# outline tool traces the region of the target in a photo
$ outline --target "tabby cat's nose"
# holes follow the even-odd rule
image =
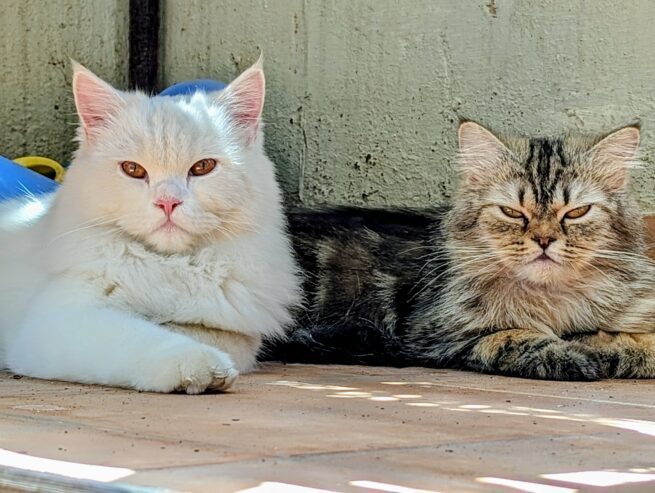
[[[556,238],[551,236],[543,235],[536,235],[532,237],[533,241],[537,242],[542,248],[544,250],[546,250],[550,244],[556,241]]]

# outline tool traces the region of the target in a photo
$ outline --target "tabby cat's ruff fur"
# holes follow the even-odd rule
[[[634,126],[621,129],[600,140],[572,136],[561,139],[507,139],[503,143],[481,126],[468,121],[460,127],[461,181],[452,209],[425,211],[383,211],[352,209],[295,212],[289,215],[297,253],[306,272],[305,289],[308,304],[285,343],[270,345],[264,357],[289,361],[410,365],[460,368],[525,377],[564,380],[590,380],[606,377],[655,377],[655,277],[653,267],[644,254],[643,227],[638,208],[626,190],[629,168],[635,164],[640,132]],[[585,217],[566,219],[563,214],[592,203]],[[520,217],[505,217],[500,205],[520,212]],[[542,251],[555,260],[537,260]]]

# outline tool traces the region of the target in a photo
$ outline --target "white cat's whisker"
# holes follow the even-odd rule
[[[116,220],[112,218],[101,220],[96,219],[86,223],[82,223],[82,225],[73,229],[63,232],[49,240],[48,245],[49,246],[67,236],[72,234],[86,230],[92,228],[104,226],[116,223]]]

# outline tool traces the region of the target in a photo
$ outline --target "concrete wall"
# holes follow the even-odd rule
[[[125,86],[127,70],[127,0],[0,0],[0,155],[12,157],[28,154],[40,154],[60,160],[68,159],[73,146],[75,114],[70,90],[71,76],[70,57],[85,64],[114,84]]]
[[[644,129],[645,157],[650,162],[655,146],[655,33],[652,29],[655,3],[648,0],[531,1],[516,0],[163,0],[160,86],[195,77],[212,77],[229,80],[255,60],[263,48],[269,89],[266,112],[268,150],[276,162],[288,199],[305,203],[420,204],[444,202],[452,191],[456,125],[460,117],[472,118],[503,132],[554,134],[569,130],[599,133],[640,118]],[[66,57],[72,54],[115,83],[125,83],[125,0],[54,1],[42,12],[42,1],[2,0],[8,6],[0,19],[0,37],[9,37],[10,47],[0,47],[0,57],[18,70],[0,75],[0,121],[9,125],[9,138],[0,133],[0,152],[16,155],[30,149],[59,157],[70,150],[70,108]],[[655,210],[655,168],[648,166],[637,173],[635,186],[646,209]]]
[[[504,132],[559,133],[566,130],[605,131],[640,117],[644,123],[647,158],[655,145],[655,62],[654,3],[647,0],[532,1],[492,0],[267,0],[169,0],[165,2],[164,84],[195,76],[210,76],[228,79],[257,58],[259,48],[263,48],[270,92],[267,106],[268,146],[290,197],[309,203],[421,204],[445,201],[452,188],[456,125],[460,117],[473,118]],[[651,169],[641,171],[635,184],[645,206],[655,209],[655,173]]]

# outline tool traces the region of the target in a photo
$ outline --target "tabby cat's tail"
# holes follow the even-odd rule
[[[322,330],[294,327],[285,338],[269,339],[265,340],[258,356],[258,361],[277,361],[287,363],[363,365],[376,366],[407,366],[397,355],[401,354],[400,348],[396,351],[389,350],[397,345],[397,341],[386,341],[382,342],[377,338],[370,340],[343,338],[331,333],[323,328]]]

